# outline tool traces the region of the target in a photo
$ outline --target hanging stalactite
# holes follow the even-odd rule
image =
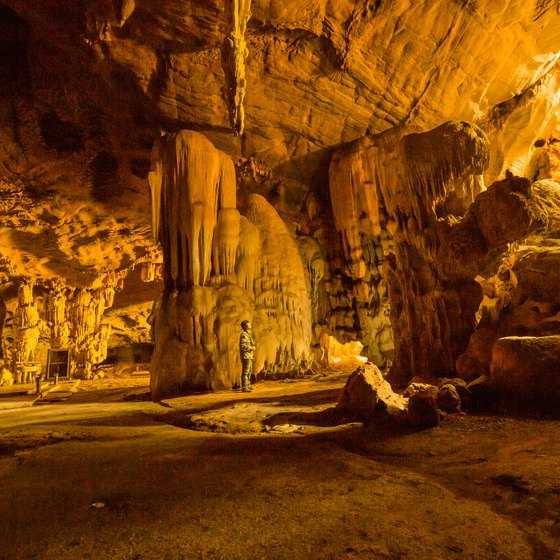
[[[226,82],[224,90],[229,110],[231,125],[236,135],[242,135],[244,128],[244,101],[246,89],[245,61],[248,51],[245,36],[248,21],[251,16],[251,0],[226,0],[226,9],[227,35],[224,41],[222,51],[222,67],[224,71]]]

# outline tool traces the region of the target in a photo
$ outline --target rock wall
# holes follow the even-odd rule
[[[257,349],[255,355],[255,374],[262,376],[274,375],[296,369],[309,360],[312,334],[310,288],[298,248],[286,226],[271,205],[260,195],[250,194],[245,201],[244,216],[236,209],[236,180],[232,162],[203,136],[192,131],[182,131],[161,138],[154,146],[152,170],[150,174],[154,236],[163,246],[163,265],[164,291],[154,307],[151,319],[155,346],[151,368],[151,396],[156,399],[194,389],[230,388],[239,384],[241,369],[238,344],[241,319],[253,321]]]
[[[355,278],[365,277],[368,270],[363,248],[363,237],[381,232],[383,225],[393,231],[394,252],[387,254],[384,275],[388,284],[396,355],[391,375],[398,382],[403,382],[415,375],[426,377],[449,375],[455,371],[455,362],[464,351],[475,327],[495,328],[502,308],[508,307],[517,284],[516,275],[505,264],[514,244],[536,230],[555,228],[558,211],[556,185],[545,182],[535,183],[511,176],[484,191],[481,175],[489,161],[489,146],[483,131],[466,123],[448,123],[429,132],[408,134],[402,128],[379,136],[364,138],[334,155],[331,167],[331,193],[336,226],[342,232],[346,261]],[[483,275],[494,270],[487,281]]]
[[[384,231],[391,231],[394,250],[385,254],[384,281],[388,284],[396,355],[392,375],[400,381],[417,374],[427,376],[447,373],[453,370],[455,361],[472,327],[474,310],[478,307],[476,282],[462,278],[448,278],[436,256],[447,234],[440,228],[439,216],[460,216],[482,187],[480,176],[488,161],[488,145],[482,131],[465,123],[447,123],[428,133],[410,133],[400,128],[378,136],[364,138],[334,155],[330,170],[330,187],[336,226],[342,234],[346,259],[355,278],[364,278],[368,272],[368,264],[364,256],[363,240],[365,236],[379,235]]]
[[[532,337],[537,338],[558,334],[560,330],[559,301],[557,290],[560,253],[557,242],[560,231],[560,185],[550,180],[537,181],[531,185],[527,180],[510,179],[506,182],[495,183],[472,211],[485,226],[487,240],[499,241],[504,250],[488,267],[475,278],[481,286],[483,295],[476,317],[476,330],[471,337],[468,348],[457,360],[457,373],[467,380],[490,374],[492,349],[498,339],[505,337]],[[535,394],[529,395],[531,389],[527,386],[526,398],[536,398]],[[496,213],[497,205],[503,208],[507,203],[507,210]],[[502,376],[500,383],[504,385],[506,377]],[[511,348],[505,343],[503,348]]]
[[[108,273],[130,271],[140,264],[145,281],[157,279],[162,258],[145,258],[153,249],[149,235],[147,176],[154,139],[185,128],[199,130],[239,166],[249,161],[254,170],[267,169],[267,191],[252,190],[268,199],[297,243],[309,283],[313,346],[317,352],[322,333],[336,336],[343,343],[361,339],[371,360],[383,367],[394,362],[394,349],[388,295],[408,284],[398,275],[390,281],[391,268],[412,267],[411,291],[462,283],[458,272],[435,272],[425,248],[440,242],[432,240],[393,247],[402,221],[371,189],[333,196],[338,233],[334,231],[327,190],[328,161],[339,146],[367,136],[399,159],[387,159],[387,170],[355,166],[355,177],[342,179],[369,186],[371,172],[386,174],[396,169],[422,190],[427,176],[434,173],[427,183],[457,191],[444,194],[427,190],[428,207],[406,208],[405,214],[430,238],[443,238],[481,187],[476,171],[452,188],[444,167],[461,168],[435,140],[430,144],[403,138],[438,126],[449,119],[469,120],[481,128],[490,142],[489,162],[484,171],[486,185],[503,178],[505,170],[532,180],[553,178],[558,134],[553,132],[558,113],[559,14],[554,2],[436,0],[419,4],[408,0],[339,2],[327,0],[234,0],[184,1],[86,0],[82,2],[5,0],[0,8],[0,67],[2,71],[0,117],[0,271],[10,319],[17,305],[13,282],[25,275],[44,283],[59,277],[67,288],[97,291],[96,281]],[[235,212],[247,212],[244,198],[235,206],[199,199],[194,186],[192,198],[168,201],[192,210],[181,234],[193,247],[186,260],[176,260],[165,273],[184,291],[193,277],[193,286],[236,283],[255,298],[253,283],[260,273],[252,248],[234,249],[237,228],[248,236],[257,234]],[[530,301],[515,303],[526,282],[516,273],[533,258],[528,255],[500,272],[498,265],[477,272],[493,313],[520,331],[523,320],[505,316],[512,305],[525,309],[526,318],[542,323],[556,314],[554,303],[537,300],[539,317]],[[148,292],[161,289],[152,281],[150,291],[131,278],[126,284],[130,295],[118,294],[119,305],[103,316],[113,326],[109,345],[147,338]],[[456,297],[475,303],[471,276]],[[231,167],[213,160],[207,173],[233,173]],[[431,234],[433,216],[451,223],[437,226],[443,233]],[[457,348],[448,353],[435,349],[447,368]],[[180,248],[171,236],[163,243],[171,254]],[[411,145],[392,151],[393,136]],[[442,318],[429,326],[435,341]],[[404,191],[387,193],[387,198],[402,201]],[[519,282],[515,292],[509,289],[507,275]],[[52,344],[64,339],[64,332],[56,333]],[[415,161],[411,171],[399,160]],[[462,345],[462,335],[449,343]],[[357,230],[343,224],[356,221]]]

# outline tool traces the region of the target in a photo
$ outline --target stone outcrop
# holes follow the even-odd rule
[[[488,382],[488,386],[495,391],[503,400],[512,399],[519,405],[538,405],[556,408],[560,397],[560,336],[545,336],[543,337],[505,337],[498,340],[494,346]]]
[[[406,422],[406,409],[408,399],[398,394],[394,393],[390,385],[383,377],[382,373],[374,364],[368,363],[360,367],[350,375],[345,386],[341,392],[337,406],[337,410],[349,419],[368,423],[376,419],[387,419],[397,424]]]

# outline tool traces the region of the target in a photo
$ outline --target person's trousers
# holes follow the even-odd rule
[[[244,389],[249,388],[251,375],[253,370],[253,359],[242,359],[242,388]]]

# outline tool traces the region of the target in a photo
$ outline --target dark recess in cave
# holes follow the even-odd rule
[[[55,112],[51,111],[44,114],[41,118],[39,124],[41,132],[47,146],[60,152],[73,152],[82,150],[84,146],[80,128],[73,122],[62,120]]]
[[[28,25],[14,12],[7,7],[0,4],[0,74],[2,78],[0,82],[0,94],[5,95],[16,94],[21,95],[27,88],[29,81],[29,76],[27,56],[30,35]]]
[[[119,162],[116,156],[112,153],[108,151],[102,151],[97,154],[90,164],[90,168],[92,172],[92,197],[98,202],[106,202],[122,193],[123,188],[119,176]]]

